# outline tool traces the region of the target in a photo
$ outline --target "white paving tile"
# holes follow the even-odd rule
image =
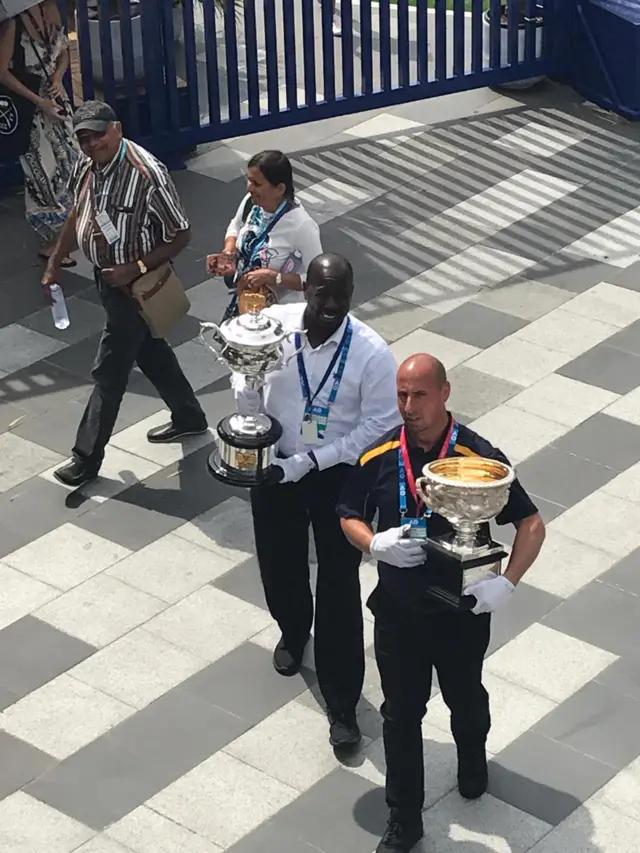
[[[80,845],[96,834],[93,830],[19,790],[0,801],[0,849],[6,853],[69,853],[76,850]]]
[[[555,708],[557,703],[545,697],[536,694],[487,671],[483,677],[483,682],[489,694],[491,715],[491,728],[487,742],[488,753],[496,754],[506,747]],[[444,731],[450,731],[450,714],[441,693],[430,699],[428,704],[427,719],[435,726]]]
[[[328,742],[328,725],[325,715],[292,700],[225,748],[225,752],[301,792],[305,792],[339,765]]]
[[[105,646],[153,617],[166,607],[166,603],[105,574],[93,577],[57,598],[37,611],[38,618],[69,634],[98,647]]]
[[[538,557],[525,576],[525,583],[563,598],[567,598],[608,570],[620,558],[616,555],[596,548],[591,544],[576,541],[551,528],[547,528],[545,541]]]
[[[593,804],[600,804],[640,822],[640,758],[638,758],[621,771],[593,796],[592,800]]]
[[[574,145],[582,139],[585,134],[568,134],[555,127],[538,122],[532,121],[512,132],[498,138],[493,144],[502,148],[506,148],[518,153],[522,152],[544,158],[553,156]]]
[[[107,829],[106,834],[116,839],[127,847],[133,853],[221,853],[221,848],[209,841],[145,806],[141,806]]]
[[[536,622],[487,658],[486,671],[557,703],[563,702],[617,659],[615,655]]]
[[[614,393],[558,374],[552,373],[508,400],[506,405],[573,428],[603,409],[610,413],[607,408],[620,396]]]
[[[572,300],[563,307],[552,311],[515,332],[513,336],[549,349],[575,357],[580,355],[620,330],[617,326],[571,312]]]
[[[77,849],[74,853],[131,853],[130,849],[126,848],[121,844],[105,835],[100,835],[95,837]]]
[[[603,486],[602,491],[636,504],[640,504],[640,462],[639,462],[618,475]]]
[[[605,282],[600,282],[593,287],[573,298],[564,307],[568,312],[596,320],[619,328],[623,328],[640,319],[640,293]]]
[[[525,853],[541,838],[549,832],[550,825],[486,793],[481,799],[471,803],[463,801],[454,791],[429,809],[425,817],[425,834],[424,849],[437,851],[441,853],[457,853],[461,850],[478,851],[484,853]]]
[[[176,822],[224,848],[229,847],[299,796],[296,790],[223,752],[218,752],[193,770],[149,800],[147,805]]]
[[[130,550],[70,523],[66,523],[7,556],[2,559],[8,565],[61,590],[68,590],[97,574],[130,554]]]
[[[384,294],[360,305],[352,312],[360,319],[380,334],[388,342],[395,341],[439,316],[436,312],[398,300]]]
[[[630,853],[640,848],[640,822],[617,812],[600,803],[590,801],[578,809],[565,820],[557,826],[542,840],[531,849],[530,853]]]
[[[174,604],[231,569],[235,563],[185,539],[169,533],[113,566],[107,573],[112,576],[167,603]]]
[[[479,352],[478,348],[423,329],[417,329],[404,337],[400,338],[390,346],[398,365],[413,354],[420,353],[428,353],[435,356],[444,364],[445,368],[449,370],[467,360]]]
[[[563,254],[581,258],[588,258],[607,263],[620,268],[626,268],[640,259],[638,248],[640,244],[640,207],[613,219],[577,240],[563,249]]]
[[[114,435],[111,442],[114,446],[155,463],[161,467],[165,467],[183,458],[213,440],[211,430],[202,435],[188,437],[182,442],[163,444],[153,444],[147,441],[146,435],[149,430],[169,422],[170,416],[168,411],[162,410]]]
[[[141,629],[136,629],[90,657],[69,671],[70,675],[122,701],[139,709],[144,707],[207,665],[205,661]]]
[[[518,464],[563,435],[570,429],[566,426],[555,422],[504,404],[487,413],[472,423],[470,427],[503,451],[513,464]]]
[[[61,760],[65,758],[92,741],[132,714],[135,709],[66,674],[62,674],[9,707],[0,716],[0,728]]]
[[[102,503],[134,485],[141,482],[161,470],[161,466],[139,456],[124,451],[110,443],[106,449],[105,456],[97,479],[82,487],[82,494],[98,503]],[[74,487],[66,487],[52,476],[58,465],[56,465],[41,474],[42,478],[68,491],[74,491]]]
[[[58,351],[66,348],[67,344],[62,341],[17,324],[12,324],[0,329],[0,369],[6,374],[14,373],[49,356]],[[52,321],[52,332],[56,331]]]
[[[0,493],[4,492],[41,473],[52,466],[61,464],[65,460],[63,456],[35,443],[22,438],[8,431],[0,435]]]
[[[211,551],[236,565],[244,561],[255,553],[252,518],[249,504],[241,499],[233,497],[219,504],[211,510],[204,513],[174,531],[175,535]]]
[[[640,546],[640,527],[638,523],[638,508],[636,504],[622,499],[600,489],[588,496],[553,520],[547,527],[588,545],[595,543],[601,548],[611,552],[622,558]]]
[[[532,385],[559,368],[572,358],[567,354],[557,352],[510,335],[477,355],[468,362],[468,367],[525,387]]]
[[[0,562],[0,588],[2,592],[0,599],[0,629],[5,627],[31,613],[60,594],[59,590],[26,575]]]
[[[383,113],[356,125],[345,131],[346,134],[352,136],[364,139],[387,134],[398,133],[423,127],[420,123],[387,113]]]
[[[266,611],[212,586],[206,585],[145,624],[145,628],[148,632],[211,662],[219,659],[242,643],[261,631],[271,623],[271,617]]]
[[[625,395],[621,397],[605,409],[605,413],[612,416],[634,424],[640,426],[640,386]]]
[[[525,279],[497,288],[484,290],[475,297],[476,302],[485,306],[517,316],[524,320],[531,321],[536,319],[567,302],[574,295],[565,290],[532,280]]]

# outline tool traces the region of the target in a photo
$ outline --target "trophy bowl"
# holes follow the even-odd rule
[[[268,373],[282,368],[298,354],[298,349],[285,359],[284,344],[295,336],[295,331],[287,332],[278,320],[260,312],[248,312],[226,321],[219,326],[214,323],[201,323],[200,341],[223,363],[233,372],[244,376],[246,387],[254,391],[260,391]],[[269,467],[275,459],[275,447],[282,434],[282,426],[277,420],[263,413],[244,415],[236,412],[223,418],[217,426],[217,448],[209,455],[208,468],[215,478],[230,485],[252,487],[263,482]],[[302,337],[302,349],[306,343],[306,332],[297,330]],[[206,337],[211,332],[211,343]]]

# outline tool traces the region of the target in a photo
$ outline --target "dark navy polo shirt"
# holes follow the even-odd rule
[[[398,484],[398,453],[401,428],[395,427],[365,451],[351,473],[342,493],[337,509],[341,518],[356,518],[371,524],[377,515],[377,531],[381,532],[401,525]],[[423,610],[435,611],[447,608],[425,592],[430,583],[443,586],[443,578],[451,577],[453,570],[450,563],[432,552],[424,565],[414,568],[399,568],[382,562],[378,563],[379,581],[387,592],[404,604]],[[460,424],[457,442],[450,456],[480,456],[510,463],[504,454],[468,427]],[[508,503],[496,518],[497,525],[514,523],[536,514],[538,510],[517,479],[511,485]],[[428,451],[409,445],[409,453],[414,476],[419,477],[424,466],[438,458],[451,421],[434,447]],[[435,513],[427,519],[428,537],[436,537],[451,532],[453,528],[445,518]],[[411,490],[407,489],[407,515],[415,517],[417,509]],[[481,528],[479,538],[490,539],[489,524]]]

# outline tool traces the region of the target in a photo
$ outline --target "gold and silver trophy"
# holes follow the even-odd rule
[[[505,506],[509,498],[509,490],[515,478],[515,471],[508,465],[497,460],[475,457],[448,457],[427,464],[416,482],[416,490],[428,508],[448,520],[454,531],[439,537],[426,539],[424,549],[436,555],[455,572],[461,575],[461,590],[474,583],[500,575],[503,558],[508,556],[504,546],[481,534],[482,528],[497,516]],[[471,609],[475,604],[475,598],[452,592],[450,588],[437,585],[429,586],[429,594],[456,608]]]
[[[286,332],[278,320],[256,310],[237,316],[218,325],[214,323],[202,323],[199,336],[202,343],[232,371],[243,375],[247,389],[261,392],[267,373],[283,368],[297,354],[298,350],[285,359],[282,344],[295,336],[295,331]],[[217,446],[208,459],[209,472],[217,479],[232,486],[251,487],[263,482],[269,467],[275,460],[275,447],[282,434],[282,426],[277,420],[263,413],[258,412],[247,415],[236,413],[224,417],[217,426]],[[306,344],[306,332],[298,330],[302,337],[302,349]],[[205,336],[211,332],[211,343]]]

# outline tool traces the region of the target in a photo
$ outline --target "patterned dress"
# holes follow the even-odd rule
[[[63,122],[53,122],[38,108],[35,112],[28,151],[20,159],[25,181],[26,218],[43,242],[48,243],[55,241],[67,218],[74,201],[68,192],[69,177],[79,153],[72,127],[72,109],[65,92],[64,99],[66,115]],[[23,31],[21,40],[25,53],[26,70],[41,77],[40,96],[46,97],[48,81],[55,69],[58,58],[68,47],[68,39],[61,27],[48,27],[49,36],[46,42],[36,40],[32,43],[27,33]]]

